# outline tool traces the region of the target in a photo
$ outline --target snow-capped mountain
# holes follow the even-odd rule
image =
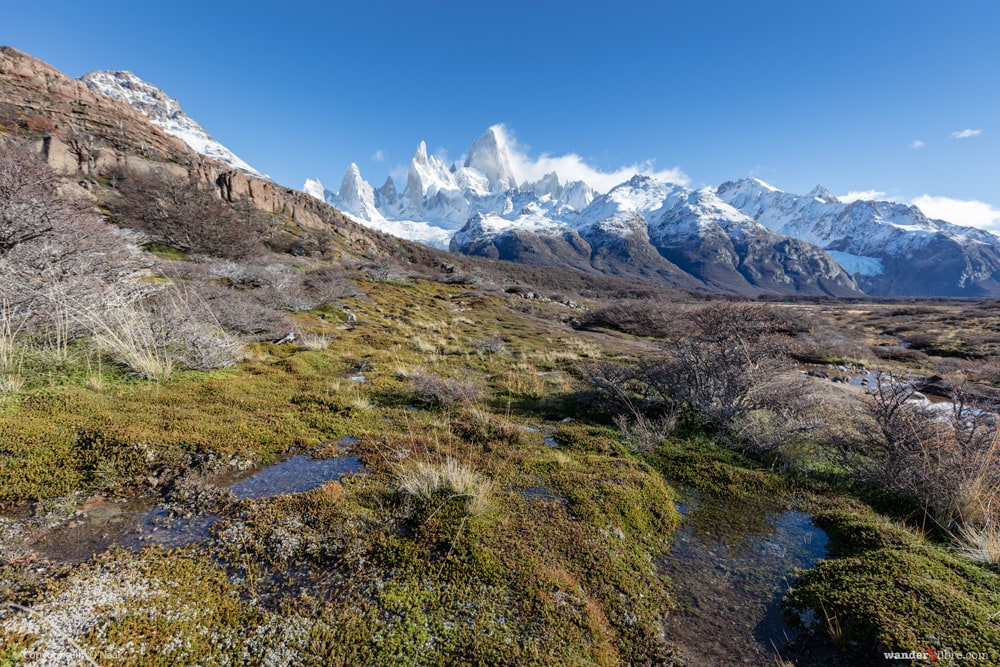
[[[536,263],[551,263],[557,247],[563,250],[556,259],[579,268],[654,279],[679,286],[752,294],[764,292],[844,295],[859,294],[855,281],[827,253],[808,243],[777,234],[720,200],[711,189],[694,190],[639,175],[594,199],[585,209],[561,221],[554,221],[530,206],[509,221],[495,215],[475,215],[452,240],[452,249],[472,254]]]
[[[195,121],[182,110],[176,100],[171,98],[158,88],[144,81],[130,71],[93,71],[80,78],[88,89],[106,96],[124,101],[150,119],[150,121],[168,133],[181,139],[194,151],[259,177],[267,178],[213,138]]]
[[[318,181],[308,180],[303,190],[336,206],[363,224],[388,233],[459,252],[540,264],[562,264],[582,270],[645,278],[683,287],[753,293],[857,294],[859,289],[872,295],[1000,296],[1000,238],[987,232],[929,219],[918,208],[890,202],[862,201],[843,203],[821,186],[803,196],[784,192],[755,178],[725,183],[716,189],[691,189],[638,176],[601,195],[581,181],[566,183],[554,172],[534,182],[519,179],[503,127],[493,126],[471,144],[462,163],[449,164],[429,152],[421,141],[410,163],[402,193],[390,178],[377,190],[363,179],[356,165],[350,165],[337,192],[326,191]]]
[[[865,292],[878,295],[904,295],[975,296],[1000,294],[1000,238],[986,231],[930,219],[914,206],[882,201],[841,202],[820,185],[805,196],[786,193],[756,178],[723,183],[716,191],[720,198],[775,232],[807,241],[823,248],[856,277]]]
[[[376,189],[362,179],[356,164],[349,167],[338,191],[325,190],[316,179],[308,179],[302,190],[335,206],[365,225],[392,234],[404,233],[406,238],[444,248],[448,248],[451,237],[478,213],[499,215],[512,220],[526,207],[533,206],[555,221],[587,206],[594,197],[594,191],[582,181],[562,183],[556,173],[548,174],[535,183],[522,182],[519,186],[513,169],[510,151],[501,128],[493,125],[469,147],[463,164],[448,164],[436,156],[428,153],[425,142],[420,142],[409,165],[406,184],[401,194],[390,177],[380,188]]]

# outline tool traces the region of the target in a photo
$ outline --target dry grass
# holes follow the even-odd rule
[[[1000,567],[1000,526],[993,519],[979,526],[963,525],[959,529],[956,538],[961,553],[972,560]]]
[[[23,324],[21,321],[15,327],[14,322],[15,317],[9,304],[5,301],[0,309],[0,394],[11,394],[20,391],[26,381],[23,372],[24,351],[17,340]]]
[[[333,341],[333,337],[325,334],[318,334],[307,332],[301,332],[298,337],[297,344],[304,349],[312,351],[320,351],[327,350]]]
[[[375,405],[366,397],[360,394],[356,394],[348,400],[348,404],[351,409],[355,411],[367,412],[374,409]]]
[[[158,333],[162,328],[150,312],[141,307],[134,295],[112,294],[103,312],[88,312],[87,321],[94,333],[95,342],[141,377],[155,381],[167,381],[174,370],[174,362],[165,348],[163,339]]]
[[[437,354],[443,351],[446,341],[439,337],[427,338],[421,335],[412,335],[410,340],[415,350],[422,353],[429,354]]]
[[[422,500],[430,500],[438,491],[449,490],[456,496],[466,498],[466,511],[471,516],[477,516],[490,509],[494,486],[492,481],[456,459],[449,457],[440,462],[419,461],[399,468],[397,474],[399,491]]]

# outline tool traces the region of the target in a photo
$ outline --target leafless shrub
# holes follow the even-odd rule
[[[483,397],[483,389],[473,381],[454,378],[446,378],[434,373],[423,371],[418,371],[408,375],[408,382],[417,400],[429,404],[443,406],[448,406],[456,404],[468,405],[478,402]]]
[[[216,321],[227,333],[247,338],[263,340],[277,338],[293,327],[285,314],[280,312],[272,305],[265,304],[255,291],[247,291],[212,283],[194,282],[190,287],[213,315]]]
[[[625,442],[629,444],[632,450],[636,452],[648,452],[653,450],[674,432],[677,424],[677,414],[668,414],[651,418],[641,415],[633,419],[623,414],[617,416],[614,420]]]
[[[637,336],[662,338],[674,336],[678,333],[679,313],[681,309],[677,304],[653,299],[638,299],[621,301],[601,307],[587,313],[580,318],[581,325],[585,327],[603,327],[615,329]]]
[[[770,307],[754,304],[720,302],[695,309],[685,315],[690,327],[685,336],[664,345],[670,359],[664,370],[664,383],[674,399],[688,406],[701,417],[708,426],[722,433],[739,438],[747,433],[746,425],[753,414],[757,419],[776,420],[784,430],[800,420],[795,416],[806,407],[801,402],[802,394],[788,384],[796,377],[787,354],[789,346],[789,323]]]
[[[995,416],[969,404],[967,388],[959,384],[952,387],[951,406],[943,410],[919,400],[911,384],[882,375],[864,400],[865,412],[858,428],[858,435],[838,443],[845,463],[854,473],[874,486],[896,492],[921,504],[928,515],[947,531],[960,526],[982,527],[996,522],[994,508],[1000,506],[1000,437]]]
[[[303,286],[307,292],[313,296],[320,305],[332,303],[339,299],[362,295],[362,291],[355,283],[348,279],[347,274],[340,269],[329,267],[314,270],[305,275],[302,282]]]
[[[48,166],[26,146],[12,141],[0,142],[0,295],[23,320],[25,331],[50,339],[54,349],[65,351],[67,342],[80,333],[69,313],[71,308],[80,308],[97,303],[105,286],[130,278],[143,268],[137,250],[128,237],[99,218],[90,203],[63,187]]]
[[[372,279],[378,282],[405,280],[406,276],[399,266],[392,262],[387,260],[383,260],[363,267],[364,272],[368,274]]]
[[[625,416],[630,422],[640,422],[648,412],[661,409],[665,406],[674,407],[674,402],[663,383],[662,371],[664,359],[648,360],[636,365],[628,365],[612,362],[599,362],[584,364],[577,367],[576,373],[590,394],[587,399],[596,409],[614,417]]]
[[[475,344],[475,349],[481,353],[490,354],[501,354],[506,352],[506,346],[502,337],[497,334],[492,334]]]
[[[142,231],[155,240],[187,253],[208,255],[221,258],[240,259],[254,255],[260,249],[259,241],[262,231],[238,216],[231,207],[220,199],[217,192],[193,178],[183,179],[155,171],[122,170],[117,175],[119,198],[114,205],[114,217],[121,224]]]

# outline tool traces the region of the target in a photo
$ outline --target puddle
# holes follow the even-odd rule
[[[544,444],[550,447],[559,448],[560,446],[553,436],[549,436],[544,439]]]
[[[366,382],[366,378],[364,375],[358,374],[360,375],[354,375],[347,378],[350,382],[351,381],[362,383]]]
[[[92,509],[84,515],[44,533],[30,544],[29,548],[51,560],[72,563],[78,563],[113,546],[119,546],[135,549],[154,544],[169,547],[181,546],[209,538],[209,528],[220,519],[215,513],[196,517],[170,517],[166,507],[153,505],[154,500],[146,498],[119,502],[108,502]]]
[[[242,481],[230,486],[230,490],[239,500],[264,498],[284,493],[299,493],[316,488],[328,481],[338,479],[346,474],[359,472],[364,469],[357,457],[345,456],[319,460],[304,455],[295,455],[280,463],[273,465]]]
[[[541,484],[525,487],[517,492],[527,501],[536,501],[548,503],[554,503],[560,505],[565,506],[567,502],[565,498],[557,494],[550,487]]]
[[[169,508],[157,502],[158,498],[142,498],[116,502],[102,501],[67,523],[45,531],[25,545],[25,549],[55,561],[78,563],[113,546],[136,549],[155,544],[167,547],[182,546],[209,538],[210,528],[222,518],[213,512],[191,516],[171,516]],[[264,469],[249,477],[234,482],[230,473],[219,477],[205,488],[229,489],[238,500],[265,498],[283,493],[297,493],[310,490],[346,474],[362,472],[364,467],[356,457],[344,456],[327,459],[316,459],[298,455]],[[341,442],[350,443],[355,441],[348,435]]]
[[[677,607],[664,623],[667,638],[678,645],[691,664],[716,665],[747,664],[776,664],[786,643],[795,636],[795,630],[785,623],[782,614],[781,600],[794,578],[795,569],[808,569],[826,554],[827,536],[805,513],[733,498],[710,498],[683,504],[680,508],[686,522],[673,534],[670,551],[659,561],[662,571],[672,580]]]

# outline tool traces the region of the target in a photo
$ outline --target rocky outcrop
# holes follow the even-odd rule
[[[47,64],[9,46],[0,49],[0,123],[9,130],[31,134],[40,139],[48,139],[46,148],[52,167],[64,171],[89,168],[102,169],[130,155],[189,166],[193,156],[183,143],[146,121],[142,115],[125,105],[88,90],[84,84],[69,77]]]
[[[192,176],[218,189],[220,197],[232,203],[245,198],[262,211],[286,218],[306,227],[330,230],[343,238],[347,246],[363,257],[383,256],[390,245],[382,236],[351,221],[334,208],[302,192],[278,185],[192,151],[181,140],[167,134],[123,101],[106,97],[90,90],[82,83],[65,75],[49,65],[12,47],[0,47],[0,131],[27,136],[53,169],[66,176],[109,175],[117,167],[167,173],[176,176]]]

